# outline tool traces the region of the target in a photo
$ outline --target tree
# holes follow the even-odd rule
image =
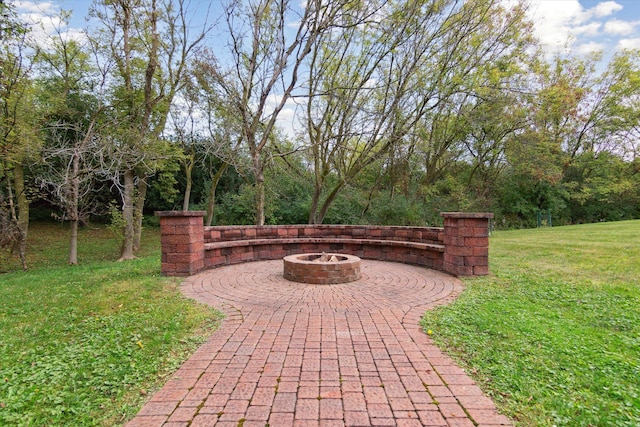
[[[627,149],[623,145],[638,122],[637,107],[637,99],[640,92],[640,53],[636,51],[623,51],[615,54],[605,69],[600,73],[597,66],[602,57],[602,52],[597,52],[585,58],[556,55],[550,65],[539,73],[539,89],[532,103],[532,130],[540,135],[540,138],[552,144],[565,154],[564,165],[566,169],[579,154],[587,152],[611,151],[621,153]]]
[[[556,55],[550,64],[542,64],[531,77],[539,79],[533,82],[530,96],[525,106],[528,111],[526,128],[510,138],[505,148],[506,158],[510,166],[506,176],[509,184],[504,186],[503,198],[513,200],[506,205],[518,206],[516,214],[532,218],[537,210],[552,209],[557,216],[567,208],[566,221],[585,221],[585,210],[579,208],[594,192],[607,192],[612,195],[616,193],[612,187],[604,188],[597,176],[603,176],[595,165],[605,166],[616,162],[606,161],[612,155],[623,158],[633,151],[633,131],[638,122],[637,101],[640,91],[640,65],[638,52],[624,51],[616,53],[603,71],[596,66],[603,56],[599,52],[586,57],[577,57]],[[625,177],[609,175],[611,182],[628,182]],[[607,171],[625,169],[606,167]],[[621,183],[618,190],[625,188]],[[514,209],[506,206],[506,211]]]
[[[229,51],[218,57],[218,61],[209,64],[213,82],[226,99],[225,107],[228,114],[240,119],[242,141],[246,146],[251,159],[251,169],[256,189],[256,224],[261,225],[265,222],[264,207],[265,203],[264,174],[266,159],[265,153],[280,114],[297,89],[303,64],[319,36],[330,31],[339,20],[339,15],[351,2],[344,0],[329,2],[314,0],[306,2],[301,10],[289,0],[264,0],[252,1],[230,0],[225,7]],[[230,57],[228,65],[220,64],[220,58]]]
[[[430,184],[458,153],[465,135],[463,109],[480,101],[480,89],[485,82],[480,79],[494,63],[498,67],[524,54],[530,42],[523,7],[505,10],[498,1],[474,0],[465,2],[449,1],[433,2],[425,1],[372,4],[377,18],[348,24],[322,38],[311,59],[310,80],[306,118],[314,168],[315,188],[309,222],[321,223],[336,195],[366,167],[384,156],[391,155],[389,164],[412,153],[424,156],[425,181]],[[338,179],[327,179],[334,170]]]
[[[108,139],[112,178],[122,191],[123,217],[125,222],[124,239],[120,260],[132,259],[139,245],[142,226],[142,217],[148,179],[161,166],[161,162],[175,155],[172,146],[161,139],[171,104],[182,85],[188,59],[193,56],[208,30],[206,26],[193,36],[189,32],[187,4],[186,0],[122,0],[106,1],[95,3],[90,12],[104,25],[91,39],[95,47],[103,47],[102,54],[114,68],[111,94],[115,125]]]
[[[6,234],[18,249],[22,263],[23,269],[27,269],[25,258],[29,221],[29,200],[28,189],[25,183],[25,164],[37,157],[39,140],[38,114],[33,114],[37,104],[34,99],[33,83],[30,76],[32,64],[38,52],[28,49],[26,37],[28,31],[25,25],[19,21],[10,5],[0,2],[0,180],[3,194],[0,209],[4,211],[2,215],[8,222],[9,230]]]
[[[61,219],[70,221],[69,265],[78,265],[78,227],[80,222],[87,221],[88,215],[96,212],[95,194],[101,189],[98,180],[101,171],[94,155],[99,149],[98,142],[99,127],[104,125],[104,111],[103,100],[99,95],[106,81],[106,75],[97,75],[89,54],[79,43],[68,38],[58,29],[49,49],[42,52],[40,60],[40,69],[42,76],[39,82],[40,102],[47,107],[44,124],[46,137],[39,169],[39,182],[51,202],[61,208],[63,212]]]
[[[229,165],[237,165],[237,152],[241,142],[239,121],[225,110],[223,100],[217,90],[213,75],[209,73],[211,63],[216,61],[210,51],[205,50],[191,68],[182,92],[183,104],[179,111],[172,113],[172,122],[174,126],[174,133],[181,144],[185,154],[182,161],[183,168],[185,172],[186,186],[183,202],[183,210],[187,210],[191,191],[193,167],[199,166],[206,171],[209,180],[205,224],[211,225],[213,220],[216,192],[219,182]]]

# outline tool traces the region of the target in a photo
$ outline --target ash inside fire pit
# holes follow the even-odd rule
[[[360,267],[361,261],[359,257],[345,254],[335,254],[313,253],[311,254],[305,254],[291,255],[284,258],[284,277],[289,280],[297,282],[315,284],[332,284],[345,283],[357,280],[361,278]]]

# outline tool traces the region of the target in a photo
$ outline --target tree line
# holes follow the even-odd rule
[[[24,258],[31,206],[45,204],[56,217],[70,223],[70,264],[77,264],[77,227],[95,215],[107,215],[122,230],[121,260],[133,259],[139,246],[144,214],[156,209],[204,209],[207,224],[256,223],[368,223],[413,225],[438,224],[440,210],[478,210],[495,212],[497,227],[533,226],[541,210],[562,224],[640,217],[640,51],[617,51],[605,65],[602,52],[580,57],[564,50],[548,58],[532,34],[525,3],[509,6],[498,0],[424,0],[398,1],[310,0],[303,6],[291,0],[230,0],[208,11],[209,23],[184,0],[95,0],[90,9],[91,23],[82,37],[72,37],[60,27],[46,40],[36,40],[11,3],[0,2],[0,204],[1,246],[14,248]],[[68,20],[68,12],[61,12],[61,22]],[[290,126],[283,119],[293,116]]]

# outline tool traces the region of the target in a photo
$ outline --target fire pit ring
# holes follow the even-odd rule
[[[361,278],[360,266],[362,261],[358,256],[334,253],[308,253],[304,254],[289,255],[283,258],[284,266],[284,277],[289,280],[302,283],[317,284],[336,284],[352,282]]]

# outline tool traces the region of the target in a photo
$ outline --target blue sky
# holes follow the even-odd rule
[[[555,52],[569,46],[574,53],[586,53],[599,49],[609,53],[621,48],[633,48],[640,49],[640,0],[523,0],[530,4],[530,15],[535,23],[535,35],[539,38],[547,52]],[[31,19],[45,23],[45,27],[51,27],[54,23],[48,23],[44,17],[54,15],[60,8],[74,12],[68,27],[72,34],[77,34],[86,25],[84,19],[92,0],[51,0],[45,1],[13,0],[21,14],[29,14]],[[191,0],[191,6],[205,11],[210,5],[214,5],[222,0]],[[500,0],[507,5],[519,0]]]
[[[624,48],[640,49],[640,0],[522,0],[529,4],[529,14],[534,23],[534,33],[541,43],[549,59],[555,53],[568,51],[584,55],[599,49],[604,52],[604,65],[616,50]],[[41,38],[44,44],[47,39],[46,32],[53,33],[56,26],[60,27],[60,22],[53,19],[61,9],[73,12],[70,22],[61,28],[70,37],[83,38],[83,30],[86,26],[85,18],[92,0],[50,0],[46,1],[28,0],[12,0],[25,20],[42,23],[43,28],[34,33]],[[294,134],[296,105],[291,99],[277,120],[287,134]],[[198,11],[198,16],[205,16],[208,9],[216,10],[223,0],[190,0],[190,5]],[[520,0],[497,0],[508,6]],[[209,23],[218,20],[218,16],[209,16]],[[291,0],[302,3],[304,0]]]
[[[596,50],[603,50],[606,54],[622,48],[640,49],[640,1],[633,0],[598,1],[594,0],[530,0],[530,15],[535,23],[535,33],[547,52],[557,51],[568,45],[574,53],[587,53]]]

